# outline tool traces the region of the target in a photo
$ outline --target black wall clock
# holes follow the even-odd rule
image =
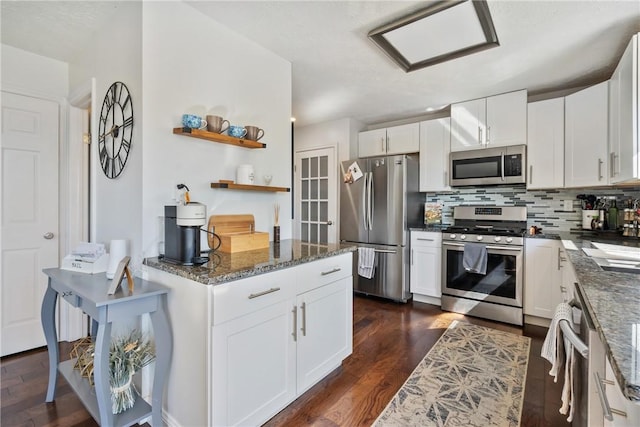
[[[107,178],[113,179],[119,176],[125,167],[132,144],[132,131],[134,122],[132,100],[128,89],[123,82],[115,82],[108,88],[103,102],[99,120],[99,139],[98,144],[100,165]]]

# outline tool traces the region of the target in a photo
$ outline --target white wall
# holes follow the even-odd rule
[[[69,73],[71,93],[87,84],[93,76],[96,80],[97,104],[92,116],[91,178],[93,199],[91,203],[91,223],[93,241],[107,243],[112,239],[128,239],[134,270],[142,263],[142,196],[143,122],[142,107],[143,103],[142,82],[142,34],[141,30],[142,14],[142,2],[121,2],[118,17],[102,28],[90,42],[87,49],[76,57],[70,64]],[[117,80],[126,84],[132,96],[134,112],[134,121],[132,146],[125,169],[117,179],[108,179],[102,171],[99,164],[97,142],[97,121],[107,89]]]
[[[330,146],[337,147],[337,160],[338,162],[352,158],[357,156],[357,132],[364,127],[359,121],[348,118],[337,120],[295,128],[295,152]]]
[[[273,186],[291,187],[291,142],[290,128],[291,106],[291,67],[290,63],[209,18],[182,2],[143,2],[143,81],[144,103],[143,216],[144,256],[153,256],[163,249],[162,218],[165,204],[175,204],[175,185],[182,182],[190,188],[191,200],[207,204],[209,214],[254,214],[257,230],[272,232],[274,203],[279,203],[281,212],[281,238],[291,237],[291,193],[269,193],[210,189],[210,183],[223,179],[235,180],[236,167],[241,164],[253,164],[259,185],[264,174],[273,174]],[[266,149],[247,149],[172,134],[172,128],[181,126],[182,113],[215,114],[223,116],[233,124],[260,126],[265,132]]]
[[[67,63],[52,59],[6,45],[1,44],[1,68],[2,90],[14,91],[21,94],[59,99],[64,98],[68,95],[69,87],[68,73],[69,67]]]

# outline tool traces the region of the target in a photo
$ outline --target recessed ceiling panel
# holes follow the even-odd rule
[[[486,39],[472,3],[467,2],[454,7],[449,8],[388,32],[384,36],[391,45],[402,54],[409,63],[415,63],[484,43]]]
[[[412,71],[492,47],[498,46],[497,37],[486,2],[479,0],[467,1],[442,1],[371,31],[368,36],[406,71]]]

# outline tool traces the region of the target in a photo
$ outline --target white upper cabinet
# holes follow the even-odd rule
[[[608,185],[608,155],[607,151],[608,129],[608,81],[587,88],[565,97],[565,187],[591,187]]]
[[[415,153],[419,151],[419,123],[408,124],[382,129],[360,132],[358,139],[358,157],[367,157],[402,154]]]
[[[556,98],[528,104],[527,143],[527,157],[529,166],[527,184],[527,189],[552,189],[564,187],[564,98]]]
[[[617,183],[636,180],[640,178],[638,127],[639,117],[638,101],[639,97],[638,72],[638,36],[636,33],[631,39],[610,80],[609,93],[609,135],[610,155],[609,160],[610,164],[609,179],[612,184]]]
[[[424,121],[420,123],[420,181],[419,188],[421,192],[432,192],[447,191],[451,190],[449,183],[450,127],[450,118],[443,118],[432,120]]]
[[[461,151],[493,147],[526,144],[527,100],[527,90],[520,90],[490,97],[458,103],[451,105],[451,151]]]
[[[386,129],[377,129],[368,131],[360,132],[358,138],[358,157],[367,157],[385,155],[386,153],[386,140],[387,136]]]
[[[521,90],[519,91],[488,97],[486,104],[486,123],[487,127],[486,132],[485,143],[487,147],[505,146],[527,144],[526,134],[527,130],[527,90]]]
[[[484,148],[484,140],[486,109],[486,101],[485,98],[474,100],[453,104],[451,106],[451,151],[461,151]]]

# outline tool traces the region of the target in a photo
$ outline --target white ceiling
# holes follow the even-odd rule
[[[425,115],[427,108],[523,88],[534,94],[589,84],[607,79],[632,34],[640,31],[640,2],[634,0],[624,1],[487,1],[501,46],[406,74],[367,38],[368,31],[430,4],[416,1],[191,1],[190,5],[208,16],[290,61],[293,72],[293,112],[299,126],[348,117],[372,124]],[[121,2],[67,1],[3,1],[1,29],[2,43],[68,62],[93,32],[113,18]]]

